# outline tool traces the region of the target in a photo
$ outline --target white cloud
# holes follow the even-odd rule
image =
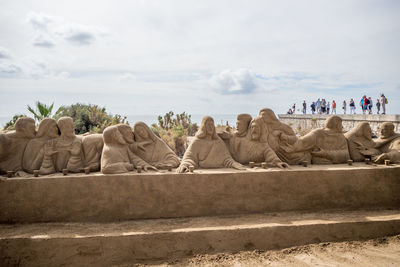
[[[0,46],[0,59],[4,59],[11,58],[11,53],[5,48]]]
[[[125,73],[121,75],[120,74],[117,78],[117,81],[120,82],[135,80],[136,78],[136,76],[131,73]]]
[[[80,24],[68,21],[60,17],[50,15],[41,13],[30,12],[27,17],[27,21],[30,23],[34,30],[34,46],[49,48],[53,48],[56,44],[64,41],[71,44],[80,45],[88,45],[94,43],[97,38],[106,34],[105,30],[98,27]]]
[[[247,69],[240,69],[233,71],[228,69],[221,72],[211,77],[210,82],[211,86],[218,92],[222,94],[246,94],[253,93],[259,86],[256,76],[251,70]]]

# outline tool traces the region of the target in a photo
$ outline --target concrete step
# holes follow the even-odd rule
[[[307,210],[313,212],[329,209],[359,209],[384,207],[389,208],[400,207],[400,165],[383,166],[356,163],[352,166],[342,164],[332,165],[292,166],[289,170],[256,168],[239,171],[231,169],[203,170],[195,170],[195,173],[179,174],[168,172],[129,173],[114,175],[105,175],[97,173],[61,176],[57,174],[43,177],[27,177],[0,179],[0,222],[5,223],[64,222],[109,222],[139,219],[211,216],[251,213],[257,213]]]
[[[0,266],[107,266],[121,264],[148,263],[191,256],[195,254],[230,252],[259,249],[260,250],[276,249],[313,243],[352,240],[360,240],[398,234],[400,233],[400,209],[388,210],[337,211],[311,213],[289,212],[229,216],[138,220],[113,223],[46,223],[24,224],[0,224]]]

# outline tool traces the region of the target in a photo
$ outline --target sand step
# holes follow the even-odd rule
[[[105,266],[143,262],[152,262],[185,257],[203,253],[233,252],[258,249],[262,250],[282,248],[313,243],[352,240],[360,240],[398,234],[400,233],[400,208],[390,210],[346,211],[335,211],[312,213],[288,212],[229,216],[139,220],[110,223],[47,223],[25,224],[0,224],[0,266],[16,265],[23,266]]]

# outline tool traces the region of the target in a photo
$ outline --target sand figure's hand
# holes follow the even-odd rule
[[[176,169],[177,174],[178,173],[184,173],[189,171],[189,168],[187,166],[181,165]]]
[[[279,162],[275,165],[278,167],[283,169],[287,169],[291,167],[285,162]]]
[[[389,155],[386,153],[381,153],[383,154],[373,157],[373,161],[376,163],[382,163],[385,161],[383,160],[389,159]]]
[[[246,167],[241,164],[237,162],[234,162],[231,167],[238,170],[246,170]]]

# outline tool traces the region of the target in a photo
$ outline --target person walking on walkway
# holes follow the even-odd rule
[[[344,113],[345,114],[346,114],[347,104],[345,100],[344,99],[342,108]]]
[[[380,112],[380,108],[381,106],[380,101],[378,98],[376,104],[377,110],[377,114],[381,113]]]
[[[303,104],[303,114],[306,114],[306,102],[304,99]]]
[[[311,106],[310,104],[312,114],[315,114],[316,106],[315,102],[312,102]]]
[[[319,98],[318,99],[316,103],[317,111],[318,114],[321,114],[321,102]]]
[[[368,99],[368,108],[369,114],[372,114],[373,102],[370,96]]]
[[[330,114],[330,102],[328,102],[327,105],[327,114]]]
[[[382,114],[386,114],[386,104],[388,103],[387,99],[384,94],[381,94],[381,100]]]
[[[355,104],[353,99],[351,97],[349,105],[350,107],[350,114],[356,114],[355,109],[356,109]]]
[[[331,114],[334,114],[332,113],[336,114],[336,103],[334,99],[332,102],[332,110]]]
[[[321,111],[324,115],[326,112],[326,100],[324,99],[322,99],[321,104]]]

